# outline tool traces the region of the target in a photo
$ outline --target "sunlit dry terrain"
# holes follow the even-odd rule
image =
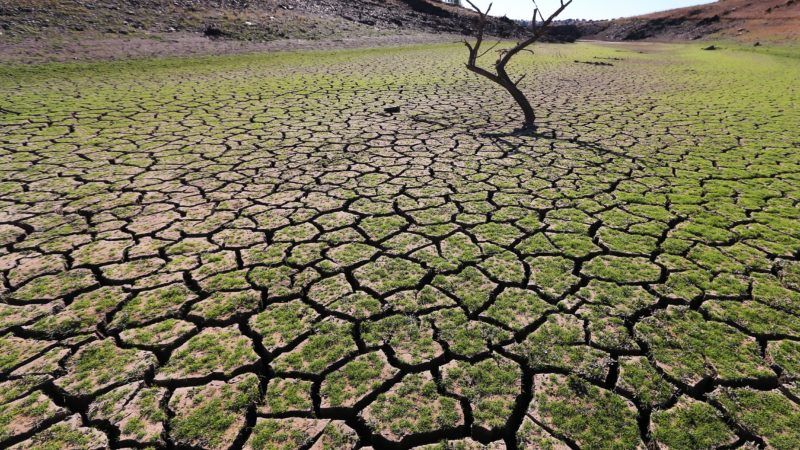
[[[706,53],[698,45],[592,44],[540,46],[514,63],[513,72],[529,74],[521,84],[540,113],[538,134],[513,134],[521,117],[504,93],[464,70],[465,49],[455,44],[367,50],[1,67],[0,85],[0,448],[246,448],[250,449],[435,448],[713,448],[800,448],[800,53],[793,49],[726,48]]]

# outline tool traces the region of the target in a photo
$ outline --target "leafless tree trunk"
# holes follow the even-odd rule
[[[518,86],[525,76],[524,74],[514,82],[507,72],[506,67],[513,57],[521,52],[528,50],[528,47],[538,41],[545,33],[547,29],[558,16],[571,4],[573,0],[560,0],[560,6],[552,15],[545,19],[534,0],[534,11],[531,36],[520,42],[510,49],[502,49],[498,51],[499,55],[494,65],[496,71],[492,72],[478,65],[478,59],[488,53],[497,46],[499,41],[481,53],[481,47],[483,43],[487,18],[492,7],[491,3],[485,12],[475,5],[471,0],[466,0],[469,4],[479,15],[477,32],[475,36],[476,40],[474,44],[464,41],[469,50],[469,57],[466,66],[469,70],[498,84],[508,91],[524,113],[524,123],[522,128],[526,130],[534,130],[536,117],[533,108],[525,95]],[[536,24],[537,16],[543,21],[540,25]]]

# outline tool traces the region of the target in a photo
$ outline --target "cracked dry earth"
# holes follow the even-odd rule
[[[464,48],[454,45],[312,53],[0,68],[0,403],[0,448],[203,448],[212,449],[577,448],[800,448],[800,148],[798,94],[799,59],[742,51],[702,52],[692,46],[542,46],[515,66],[542,115],[538,136],[509,134],[520,118],[501,92],[463,70]],[[385,116],[383,107],[398,104],[402,113]],[[580,64],[600,60],[613,66]]]

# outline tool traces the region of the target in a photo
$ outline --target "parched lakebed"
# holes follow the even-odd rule
[[[512,66],[539,113],[537,133],[513,133],[522,118],[505,93],[466,71],[464,47],[455,44],[357,50],[0,67],[0,448],[205,448],[209,449],[478,448],[799,448],[800,444],[800,54],[794,50],[727,46],[712,52],[691,44],[542,45]]]

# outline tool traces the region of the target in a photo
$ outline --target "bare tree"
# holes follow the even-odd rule
[[[475,35],[476,41],[472,45],[467,40],[463,41],[469,50],[469,57],[466,66],[469,70],[498,84],[508,91],[522,110],[524,114],[524,123],[522,129],[527,130],[534,130],[536,117],[533,108],[524,93],[519,89],[518,84],[525,78],[524,74],[514,82],[507,72],[507,66],[513,57],[524,51],[531,51],[527,48],[541,39],[554,20],[571,4],[573,0],[560,0],[560,7],[551,15],[545,19],[535,1],[532,0],[535,7],[532,24],[532,34],[509,49],[502,49],[498,51],[499,55],[494,65],[494,73],[478,65],[478,59],[485,55],[495,48],[500,42],[494,44],[486,50],[480,51],[483,43],[488,14],[491,10],[492,4],[484,12],[470,0],[465,1],[479,14],[477,31]],[[537,24],[537,18],[541,18],[541,24]]]

